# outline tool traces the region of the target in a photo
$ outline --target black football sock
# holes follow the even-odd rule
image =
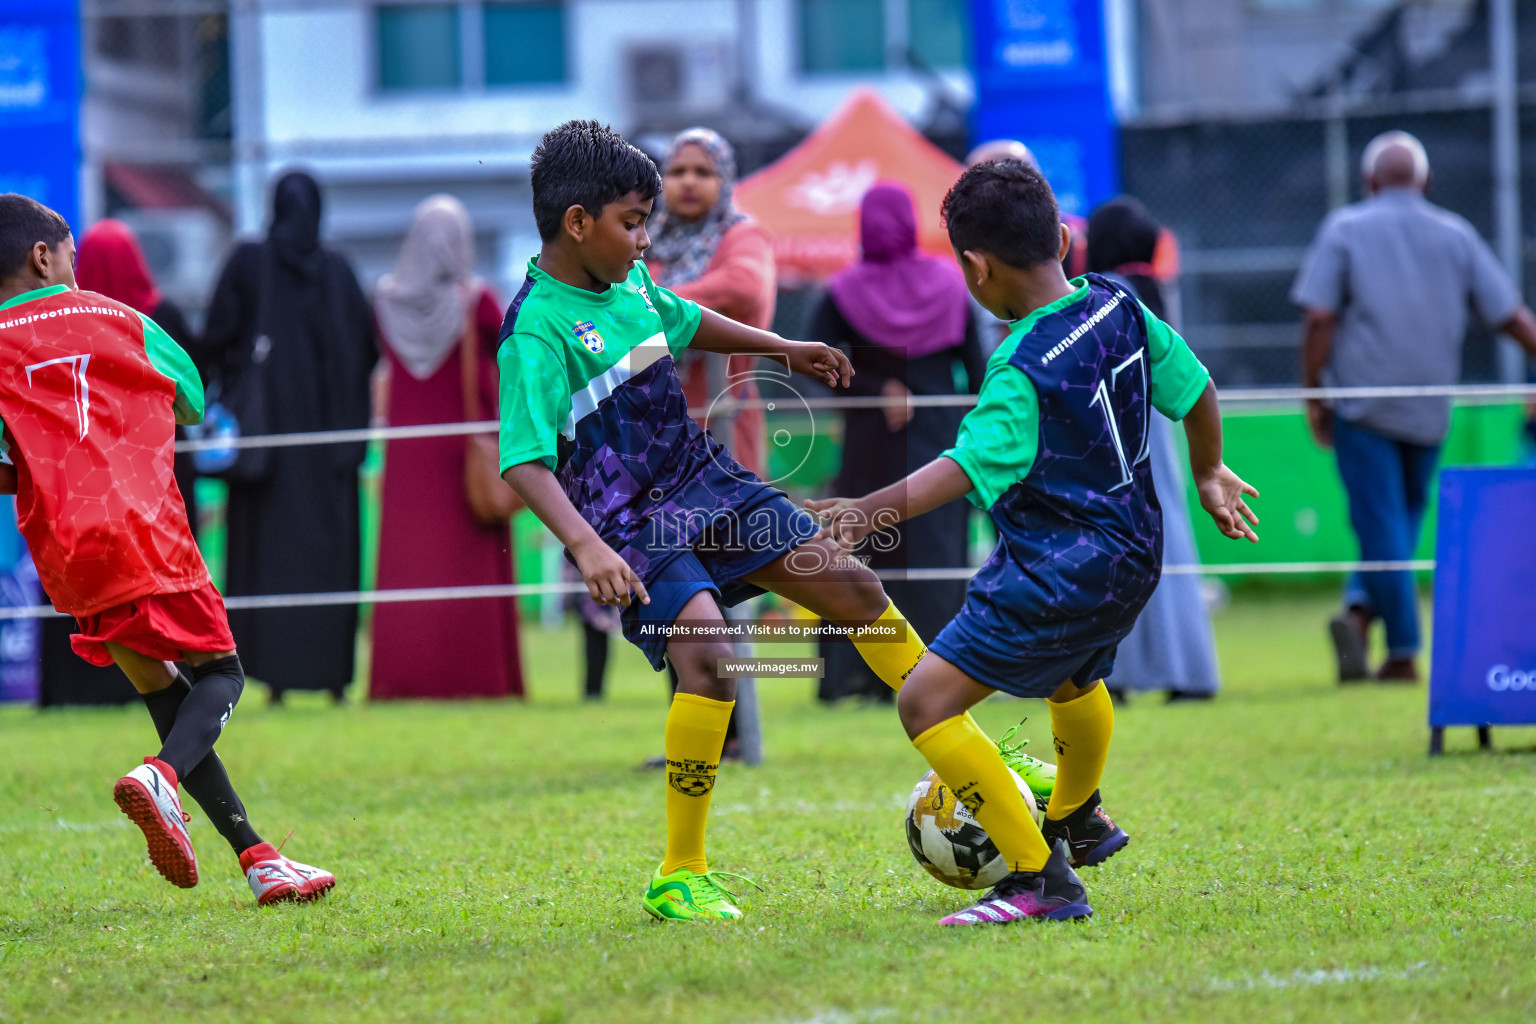
[[[183,672],[166,689],[141,695],[153,721],[157,733],[163,744],[169,735],[173,726],[182,703],[191,692],[191,683]]]
[[[247,821],[244,805],[234,791],[223,764],[215,753],[210,752],[194,769],[180,778],[180,785],[198,804],[221,835],[238,854],[263,841]],[[142,696],[163,743],[167,739],[176,721],[177,713],[186,697],[192,692],[192,684],[183,671],[169,688]]]
[[[212,749],[242,692],[244,677],[238,655],[229,656],[192,668],[193,685],[191,691],[183,700],[170,733],[166,736],[159,759],[170,765],[181,778],[195,768]]]
[[[211,752],[182,781],[182,786],[195,800],[221,835],[238,855],[263,841],[247,820],[244,806],[233,788],[225,769],[216,753]]]

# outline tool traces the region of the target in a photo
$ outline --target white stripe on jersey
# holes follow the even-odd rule
[[[667,349],[665,333],[659,332],[646,339],[622,357],[604,373],[590,381],[585,388],[571,396],[571,413],[561,433],[569,439],[574,439],[576,424],[590,414],[623,383],[671,352]]]

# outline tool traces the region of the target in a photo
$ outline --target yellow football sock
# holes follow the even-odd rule
[[[1114,726],[1113,704],[1101,680],[1093,689],[1068,702],[1048,701],[1057,760],[1057,773],[1046,816],[1059,821],[1084,804],[1099,786],[1106,761]]]
[[[696,873],[706,872],[705,831],[711,797],[725,737],[734,702],[723,702],[679,691],[674,697],[665,727],[667,842],[662,874],[669,874],[684,867]]]
[[[926,651],[926,646],[893,601],[874,623],[875,627],[895,627],[902,639],[898,641],[878,635],[866,640],[853,639],[854,646],[874,673],[893,690],[899,691],[908,676]]]
[[[960,801],[972,812],[1014,871],[1037,871],[1043,868],[1051,853],[1031,812],[996,747],[967,713],[944,721],[920,734],[911,742]]]

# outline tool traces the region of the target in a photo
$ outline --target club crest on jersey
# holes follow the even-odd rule
[[[591,321],[584,321],[576,324],[573,329],[573,333],[589,351],[595,354],[602,353],[605,347],[605,341]]]
[[[653,313],[657,312],[647,289],[644,284],[636,283],[635,286],[645,305],[648,310]]]

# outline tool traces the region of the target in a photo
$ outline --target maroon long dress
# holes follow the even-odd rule
[[[377,586],[381,589],[508,584],[514,580],[509,528],[487,529],[474,519],[463,492],[464,440],[461,436],[390,441],[386,449]],[[515,598],[379,604],[373,622],[371,699],[504,697],[523,695]],[[391,426],[458,422],[464,419],[461,366],[458,350],[426,381],[414,378],[389,348],[387,336],[383,346],[390,364],[388,420]],[[487,289],[477,301],[476,321],[480,344],[479,383],[482,416],[493,416],[497,407],[495,349],[502,318],[502,309]]]

